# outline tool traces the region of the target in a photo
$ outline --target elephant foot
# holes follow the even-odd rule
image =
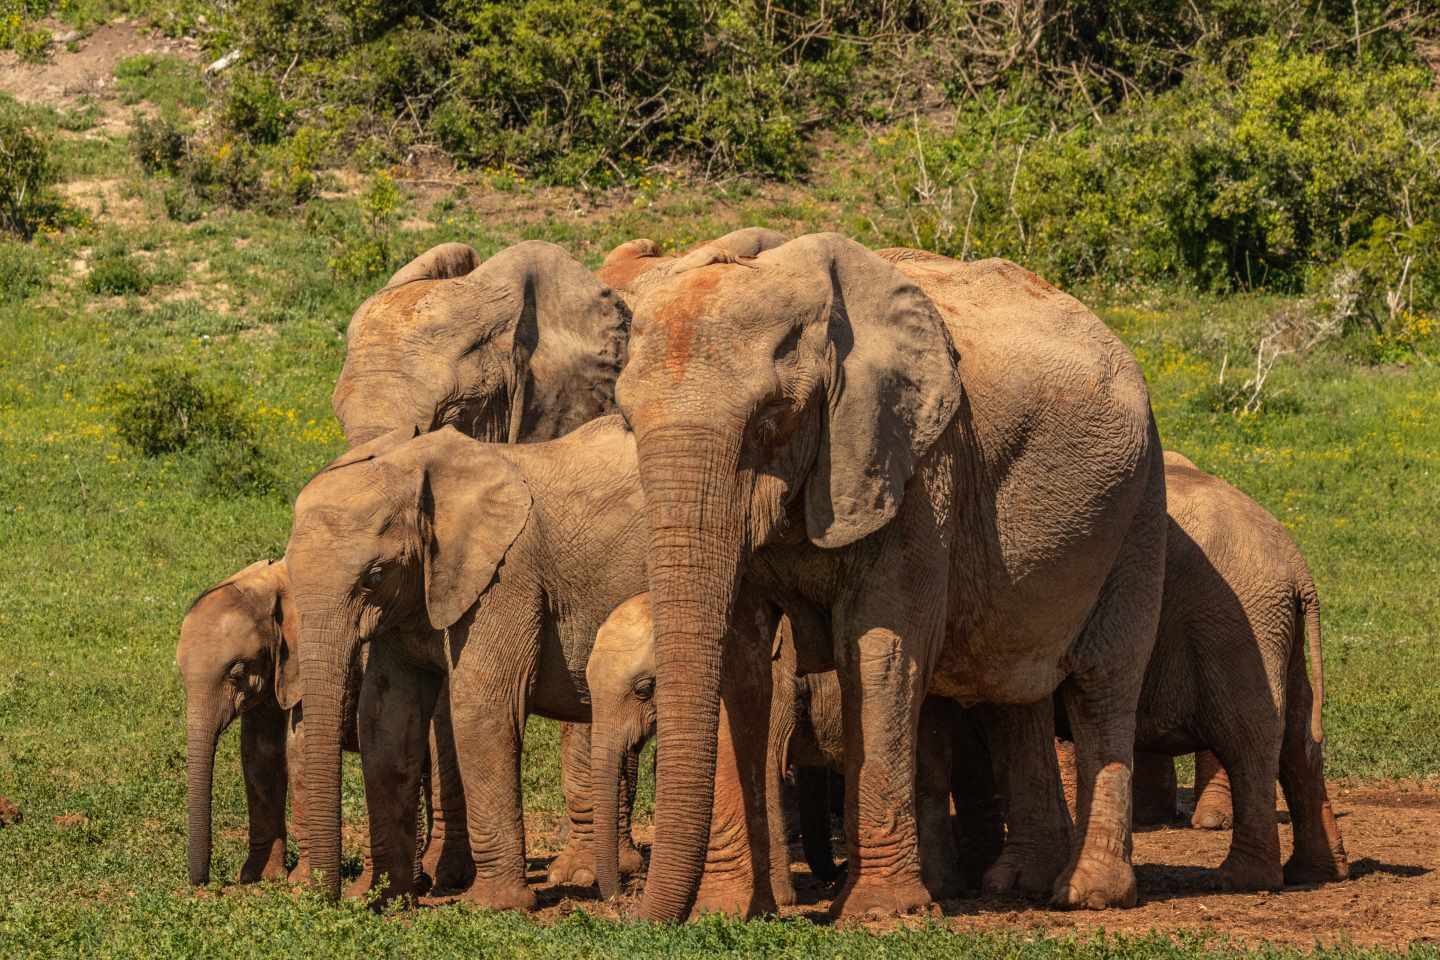
[[[1012,844],[1004,847],[1000,856],[982,875],[981,890],[984,895],[1019,895],[1031,898],[1039,898],[1053,893],[1057,879],[1063,871],[1068,851],[1065,844],[1057,844],[1052,852],[1021,848]]]
[[[594,885],[596,881],[595,856],[589,846],[578,842],[574,842],[572,833],[572,840],[561,853],[556,856],[549,867],[547,878],[551,884],[561,884],[588,887]],[[624,873],[622,856],[621,872]]]
[[[779,907],[794,906],[798,901],[798,897],[789,868],[787,866],[782,874],[771,874],[771,889],[775,905]]]
[[[456,851],[445,851],[433,856],[427,854],[422,863],[422,869],[431,879],[431,894],[445,891],[462,891],[473,882],[475,875],[474,862],[468,850],[463,849]]]
[[[516,910],[529,912],[535,910],[537,899],[535,893],[523,880],[514,880],[510,881],[477,877],[462,895],[463,899],[482,909],[495,910]]]
[[[1338,856],[1328,851],[1324,855],[1316,857],[1301,855],[1298,851],[1283,866],[1283,877],[1286,885],[1312,885],[1329,882],[1336,882],[1346,880],[1349,874],[1347,860],[1342,850]]]
[[[1197,805],[1191,820],[1192,827],[1196,829],[1213,830],[1224,830],[1231,829],[1233,822],[1232,811],[1229,804],[1217,802],[1207,803],[1203,800]]]
[[[619,872],[624,876],[638,875],[644,872],[646,867],[644,858],[640,850],[636,847],[631,839],[627,837],[619,846]]]
[[[284,879],[287,875],[287,869],[285,865],[285,845],[282,841],[263,850],[252,851],[241,868],[238,877],[238,882],[244,884],[272,880]]]
[[[1137,887],[1133,867],[1121,857],[1090,855],[1082,856],[1074,868],[1056,881],[1052,901],[1055,907],[1063,909],[1104,909],[1112,907],[1128,908],[1135,906],[1137,899]]]
[[[722,914],[742,919],[749,919],[777,912],[776,904],[771,896],[754,891],[749,883],[738,883],[702,880],[692,911],[692,916],[710,913]]]
[[[836,920],[887,917],[909,914],[929,907],[934,900],[919,876],[897,877],[871,876],[848,884],[832,903],[829,914]]]
[[[1233,849],[1217,870],[1220,889],[1231,891],[1273,891],[1281,889],[1284,883],[1284,876],[1277,858],[1261,857],[1236,853]]]
[[[295,867],[288,873],[288,881],[293,884],[302,885],[308,884],[312,876],[312,872],[308,860],[303,855],[298,861]]]

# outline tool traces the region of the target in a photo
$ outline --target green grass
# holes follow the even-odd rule
[[[215,209],[191,225],[165,217],[162,182],[143,180],[120,139],[64,160],[65,176],[127,177],[144,210],[138,222],[81,224],[28,245],[0,244],[0,556],[7,558],[0,599],[0,789],[26,811],[24,826],[0,830],[0,956],[447,955],[463,952],[521,956],[955,955],[1057,960],[1227,952],[1222,944],[1152,938],[1087,941],[965,935],[926,925],[882,937],[791,922],[704,923],[676,931],[603,923],[577,913],[552,927],[455,908],[384,919],[276,889],[198,898],[185,893],[182,696],[172,656],[180,617],[195,592],[255,559],[283,551],[293,492],[343,446],[328,406],[349,315],[375,283],[337,280],[327,264],[354,239],[361,220],[352,200],[327,200],[273,214]],[[1407,367],[1374,368],[1349,359],[1346,341],[1275,373],[1266,412],[1245,418],[1211,408],[1220,364],[1244,366],[1257,323],[1281,301],[1254,298],[1085,294],[1134,349],[1146,370],[1165,443],[1248,491],[1292,529],[1313,567],[1325,610],[1330,775],[1344,778],[1433,777],[1440,772],[1437,624],[1440,434],[1440,369],[1420,359]],[[593,266],[614,243],[640,235],[681,246],[741,224],[768,222],[785,231],[836,228],[879,240],[835,183],[815,185],[827,202],[766,199],[745,182],[697,191],[662,183],[636,203],[576,219],[481,216],[464,196],[399,213],[429,216],[432,225],[393,237],[397,258],[443,240],[464,239],[485,255],[527,236],[560,241]],[[116,415],[123,391],[160,361],[182,362],[240,398],[237,413],[279,480],[276,494],[224,497],[200,482],[206,463],[187,451],[144,458],[118,439]],[[216,877],[233,877],[242,858],[244,808],[234,733],[223,742],[216,778]],[[527,807],[560,813],[556,726],[532,721],[525,762]],[[346,818],[364,816],[358,769],[351,758],[343,795]]]

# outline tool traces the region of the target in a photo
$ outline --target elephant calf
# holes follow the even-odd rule
[[[241,759],[247,797],[249,853],[237,879],[242,883],[285,877],[287,780],[297,822],[304,819],[303,741],[294,610],[290,604],[286,564],[282,561],[257,561],[201,593],[183,620],[176,656],[186,693],[189,842],[189,879],[195,886],[208,883],[212,848],[211,804],[214,757],[220,735],[239,717],[242,725]],[[423,861],[424,870],[439,888],[464,888],[473,874],[463,816],[463,795],[452,767],[430,775],[433,823]],[[301,860],[294,873],[297,880],[308,874],[307,847],[301,836]],[[353,731],[348,746],[355,750]]]
[[[1278,889],[1283,885],[1340,880],[1349,875],[1345,850],[1327,795],[1323,769],[1323,671],[1317,595],[1306,562],[1282,525],[1250,498],[1173,451],[1165,454],[1169,526],[1164,592],[1158,636],[1145,676],[1137,714],[1137,806],[1173,806],[1174,777],[1170,757],[1197,750],[1197,794],[1220,807],[1226,798],[1218,793],[1227,774],[1235,828],[1229,853],[1220,868],[1221,884],[1230,889]],[[1274,785],[1278,776],[1294,825],[1294,851],[1282,869],[1274,806]],[[1224,767],[1217,772],[1204,755],[1208,748]]]

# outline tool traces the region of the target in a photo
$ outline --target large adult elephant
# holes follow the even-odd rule
[[[1142,374],[1123,344],[1084,306],[1013,263],[992,260],[969,264],[911,251],[872,252],[836,234],[805,236],[740,263],[693,262],[644,294],[635,311],[629,360],[616,395],[635,436],[650,525],[649,582],[655,622],[659,752],[655,841],[643,909],[650,919],[681,919],[691,911],[708,839],[724,642],[742,574],[788,611],[806,606],[830,623],[844,698],[849,865],[846,885],[832,908],[841,915],[906,910],[927,902],[916,841],[915,760],[920,707],[927,691],[961,701],[1004,704],[998,740],[1010,778],[1054,781],[1050,696],[1059,688],[1073,718],[1081,765],[1079,840],[1050,834],[1060,790],[1011,791],[1011,843],[986,878],[1002,885],[1043,874],[1060,906],[1133,904],[1129,805],[1136,702],[1158,615],[1166,530],[1162,455]]]

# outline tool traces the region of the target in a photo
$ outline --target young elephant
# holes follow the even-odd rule
[[[189,875],[192,885],[208,883],[212,850],[211,802],[214,758],[219,738],[238,716],[242,723],[241,758],[247,798],[249,855],[238,876],[240,883],[285,877],[287,779],[298,825],[304,819],[303,743],[295,619],[284,561],[257,561],[199,595],[182,623],[176,658],[186,691],[188,771]],[[432,824],[428,838],[421,838],[424,873],[440,888],[463,888],[472,874],[465,832],[462,792],[454,766],[436,760],[428,784]],[[297,881],[308,875],[307,847],[301,835]],[[448,740],[448,722],[442,716],[439,735]],[[369,856],[360,885],[369,886]],[[356,750],[353,732],[347,735],[347,749]]]
[[[457,753],[465,789],[471,853],[478,873],[466,896],[479,904],[500,908],[533,906],[534,896],[526,885],[519,761],[525,718],[531,713],[571,722],[590,721],[585,669],[596,630],[610,610],[644,588],[644,528],[633,441],[619,417],[591,421],[562,439],[538,444],[483,444],[447,429],[409,439],[404,430],[353,450],[320,473],[299,495],[286,558],[302,627],[300,677],[306,691],[308,804],[312,867],[324,873],[333,893],[339,857],[339,765],[343,720],[350,706],[344,678],[362,643],[370,650],[357,712],[376,871],[403,877],[415,818],[414,800],[425,729],[443,679],[448,678]]]
[[[1173,804],[1174,773],[1169,757],[1209,748],[1224,767],[1233,797],[1234,832],[1229,853],[1220,868],[1221,883],[1232,890],[1277,889],[1283,885],[1340,880],[1349,875],[1345,850],[1327,795],[1323,769],[1323,671],[1318,598],[1306,563],[1282,524],[1238,489],[1200,470],[1180,453],[1164,454],[1170,524],[1159,634],[1145,676],[1137,714],[1137,791],[1143,792],[1138,771],[1143,758],[1153,770],[1154,796]],[[1294,825],[1294,851],[1282,869],[1274,806],[1274,785],[1278,776]],[[1202,795],[1215,772],[1197,769],[1197,791]]]

